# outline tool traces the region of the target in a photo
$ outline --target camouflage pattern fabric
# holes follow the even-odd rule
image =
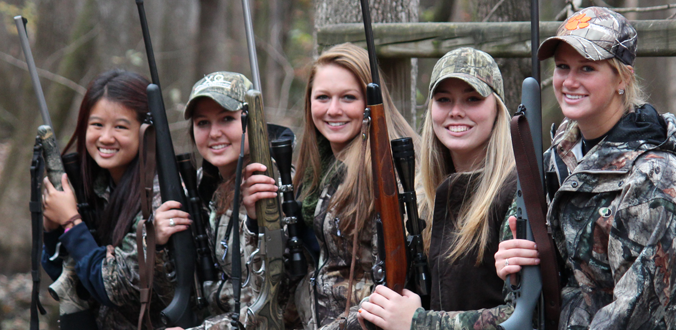
[[[553,56],[558,44],[563,41],[572,46],[579,54],[592,61],[596,61],[608,59],[615,57],[627,65],[631,65],[636,57],[637,43],[637,33],[624,16],[604,7],[587,7],[575,13],[559,26],[556,36],[549,38],[543,42],[538,51],[538,59],[543,60]]]
[[[113,308],[101,305],[98,312],[97,322],[99,329],[136,329],[141,305],[139,291],[138,258],[136,240],[136,228],[142,217],[140,211],[134,220],[131,230],[125,236],[120,246],[114,247],[109,245],[102,266],[102,276],[108,297],[117,307]],[[173,279],[169,278],[168,274],[171,270],[165,250],[156,252],[155,267],[153,287],[153,294],[151,300],[151,318],[153,325],[156,329],[164,328],[160,319],[159,314],[169,303],[173,297],[174,291]],[[96,194],[107,200],[109,193],[107,181],[97,180],[94,187]],[[153,212],[161,205],[161,199],[159,191],[159,183],[156,175],[153,184],[153,198],[152,202]]]
[[[210,206],[209,224],[212,229],[208,233],[210,244],[214,253],[214,259],[220,265],[221,279],[215,282],[207,281],[203,283],[203,293],[208,303],[209,314],[213,316],[208,318],[199,326],[190,329],[199,330],[208,330],[231,329],[231,314],[234,308],[233,287],[230,279],[232,272],[232,249],[229,248],[224,259],[223,255],[225,251],[224,246],[220,243],[224,240],[227,230],[228,224],[231,220],[232,214],[232,209],[227,210],[225,214],[218,216],[213,201]],[[241,297],[240,322],[244,323],[247,307],[251,305],[260,290],[262,278],[246,268],[246,263],[257,245],[257,236],[246,228],[246,213],[245,208],[241,206],[239,218],[240,252],[242,256],[242,284],[250,275],[250,283],[241,290]],[[232,239],[233,231],[228,239],[228,246],[232,247]]]
[[[563,273],[565,285],[562,291],[562,309],[559,329],[670,329],[676,327],[676,216],[676,117],[666,113],[663,118],[667,126],[667,139],[658,146],[646,141],[614,142],[603,140],[580,159],[576,159],[574,149],[582,137],[576,123],[566,120],[560,127],[549,150],[545,153],[545,170],[556,171],[555,155],[560,157],[570,173],[551,200],[548,216],[557,248],[566,264]]]
[[[457,78],[466,82],[474,88],[482,97],[487,97],[494,92],[502,99],[504,99],[503,79],[499,67],[493,58],[488,54],[482,51],[467,47],[463,47],[447,52],[435,65],[432,74],[429,87],[429,98],[432,98],[433,92],[439,83],[445,79],[450,78]]]
[[[192,112],[195,103],[194,100],[201,97],[205,97],[210,98],[227,110],[232,111],[236,111],[241,110],[245,100],[245,96],[247,91],[253,88],[253,84],[243,75],[239,73],[221,71],[208,74],[203,78],[196,82],[192,89],[187,103],[184,109],[184,119],[188,119],[192,116]]]
[[[339,228],[340,220],[332,215],[328,208],[329,201],[337,189],[337,185],[323,187],[316,209],[314,220],[314,230],[317,235],[321,250],[318,271],[309,272],[298,286],[295,295],[296,304],[304,329],[339,329],[342,323],[347,322],[345,329],[361,329],[357,319],[358,305],[361,300],[371,294],[374,286],[371,277],[371,267],[376,253],[375,220],[359,234],[359,250],[357,254],[352,291],[350,299],[350,313],[345,321],[344,316],[345,307],[348,302],[348,290],[350,267],[352,256],[352,242],[351,237],[341,232]]]

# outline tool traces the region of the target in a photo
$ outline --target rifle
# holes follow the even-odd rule
[[[361,5],[372,79],[372,83],[368,84],[366,89],[367,107],[364,112],[364,123],[369,131],[372,165],[372,175],[374,179],[374,190],[376,218],[376,224],[378,239],[378,257],[372,269],[375,282],[385,285],[399,294],[401,294],[406,282],[407,262],[404,228],[399,201],[399,196],[385,116],[372,31],[370,14],[367,0],[361,0]]]
[[[542,262],[539,266],[523,266],[520,276],[520,283],[516,286],[510,282],[510,286],[516,295],[516,307],[511,317],[499,326],[503,329],[532,329],[533,314],[537,308],[539,312],[537,328],[542,329],[557,329],[560,310],[560,288],[557,258],[546,224],[547,207],[544,196],[544,177],[542,156],[541,101],[540,87],[538,82],[540,77],[540,68],[537,53],[539,41],[539,12],[537,0],[531,0],[531,41],[533,76],[525,79],[522,86],[522,102],[511,122],[512,141],[515,155],[518,179],[517,188],[517,239],[527,239],[536,242]],[[535,138],[531,138],[531,132],[535,134]],[[543,273],[546,280],[543,285]]]
[[[179,202],[183,211],[187,211],[188,203],[182,187],[173,146],[160,87],[158,74],[146,18],[143,0],[136,0],[151,75],[152,83],[147,87],[148,103],[156,134],[156,157],[158,178],[163,202],[171,200]],[[199,320],[191,308],[191,294],[195,283],[195,273],[196,251],[191,232],[186,230],[172,235],[169,240],[169,251],[174,260],[176,283],[175,293],[171,302],[160,314],[163,323],[168,326],[179,326],[185,328],[193,327],[199,324]],[[148,273],[152,275],[153,260],[148,260]],[[143,253],[142,247],[138,247],[141,253]],[[202,291],[196,288],[197,293]]]
[[[426,223],[421,219],[419,219],[416,194],[414,186],[415,168],[415,155],[413,143],[410,137],[391,140],[392,151],[395,165],[404,191],[399,196],[408,218],[406,223],[406,227],[409,234],[406,239],[407,255],[409,261],[407,279],[408,287],[423,298],[429,296],[431,284],[429,280],[429,271],[427,259],[424,250],[422,231],[426,228]]]
[[[51,120],[30,47],[26,31],[27,20],[21,16],[15,16],[14,18],[20,40],[41,114],[44,124],[38,128],[38,135],[36,143],[40,143],[46,165],[47,173],[49,179],[56,189],[62,191],[61,178],[64,173],[64,167],[60,155],[58,145],[53,132]],[[97,329],[96,324],[87,301],[88,297],[80,297],[87,295],[87,291],[81,285],[74,270],[75,262],[70,256],[64,256],[63,269],[61,275],[49,288],[49,292],[55,300],[59,301],[60,313],[60,322],[62,329]],[[33,269],[32,275],[35,285],[39,280],[39,270]],[[33,244],[36,245],[36,239],[41,241],[40,233],[33,229]],[[40,262],[33,262],[34,267]],[[57,253],[52,260],[58,257]],[[38,176],[42,173],[34,173]]]
[[[282,314],[277,301],[281,280],[284,274],[284,263],[283,259],[284,239],[279,202],[277,198],[256,201],[256,213],[259,231],[258,248],[250,255],[250,260],[257,256],[261,257],[261,267],[254,271],[260,275],[264,275],[261,290],[259,295],[247,311],[247,329],[284,329]],[[251,162],[264,164],[267,169],[263,174],[274,178],[272,162],[270,155],[270,146],[262,99],[260,78],[257,60],[255,41],[249,5],[248,0],[242,0],[247,41],[254,88],[246,93],[245,99],[248,106],[248,137]],[[236,246],[233,259],[240,249]],[[236,301],[240,298],[236,296]]]
[[[282,220],[287,226],[288,236],[287,246],[289,247],[290,256],[286,265],[288,269],[291,280],[302,278],[307,272],[307,261],[302,246],[302,242],[298,235],[298,223],[303,221],[302,214],[301,203],[295,200],[294,188],[292,184],[291,170],[292,166],[292,147],[293,139],[286,139],[272,141],[271,151],[276,162],[280,175],[282,185],[279,189],[283,196],[282,208],[285,216]]]
[[[281,310],[277,302],[281,280],[284,275],[284,262],[283,258],[284,244],[284,235],[281,220],[279,202],[277,197],[256,201],[256,213],[259,231],[258,248],[252,253],[251,258],[260,257],[262,263],[260,269],[254,272],[264,274],[262,287],[259,295],[247,311],[247,329],[284,329]],[[246,93],[246,102],[249,106],[249,112],[248,133],[251,162],[264,164],[267,168],[263,174],[272,177],[274,176],[268,140],[267,127],[263,111],[262,97],[260,91],[251,90]]]

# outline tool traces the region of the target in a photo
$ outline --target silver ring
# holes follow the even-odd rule
[[[174,220],[175,219],[171,218],[169,220],[169,226],[174,227],[176,225]]]
[[[508,266],[509,266],[509,259],[507,259],[509,258],[505,259],[505,267]]]

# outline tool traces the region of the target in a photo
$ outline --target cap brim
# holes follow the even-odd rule
[[[195,105],[197,100],[204,97],[212,99],[216,102],[226,110],[231,111],[236,111],[241,110],[242,106],[242,102],[236,100],[228,96],[220,94],[208,93],[200,93],[191,97],[185,107],[184,115],[184,119],[189,119],[192,115],[193,109]]]
[[[582,56],[591,61],[598,61],[613,58],[613,54],[604,49],[587,39],[579,36],[571,35],[565,36],[556,36],[546,39],[541,45],[538,50],[538,60],[544,60],[548,58],[553,57],[557,48],[561,42],[565,42],[572,47]]]
[[[494,92],[492,88],[486,83],[474,76],[462,73],[450,73],[440,76],[436,81],[431,87],[429,91],[429,97],[431,98],[434,94],[435,90],[442,81],[447,79],[454,78],[459,79],[467,83],[472,87],[483,97],[487,97]]]

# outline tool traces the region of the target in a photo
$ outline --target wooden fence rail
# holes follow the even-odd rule
[[[470,22],[466,23],[387,23],[373,24],[374,35],[378,56],[382,58],[439,58],[449,51],[458,47],[469,46],[480,49],[496,57],[530,57],[530,22]],[[638,56],[676,56],[676,20],[640,20],[630,22],[637,30],[639,37]],[[329,46],[345,42],[352,42],[365,47],[363,25],[359,24],[342,24],[326,26],[318,29],[317,36],[320,51]],[[554,35],[561,22],[540,22],[541,41]]]

